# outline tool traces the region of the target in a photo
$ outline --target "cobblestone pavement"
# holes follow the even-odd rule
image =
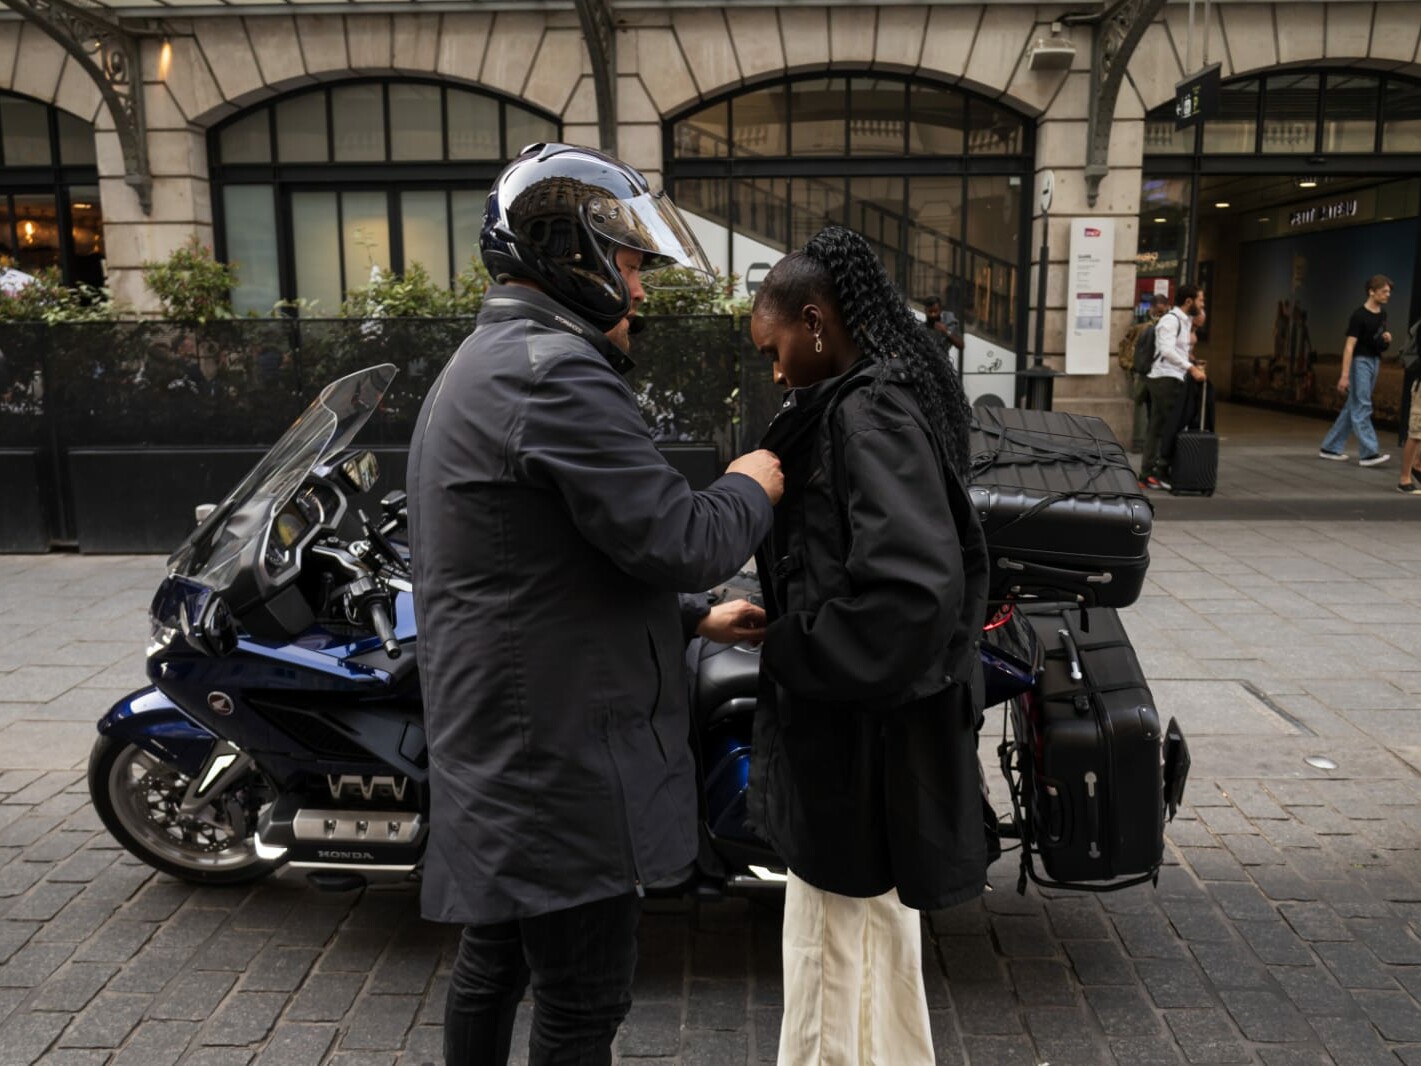
[[[928,981],[939,1062],[992,1064],[1313,1063],[1421,1063],[1421,662],[1421,585],[1408,574],[1421,554],[1421,523],[1247,522],[1170,519],[1159,524],[1146,596],[1125,614],[1164,713],[1177,715],[1190,737],[1195,763],[1186,806],[1169,831],[1168,863],[1157,886],[1102,896],[1015,890],[1015,864],[1004,858],[983,901],[929,916],[925,928]],[[87,801],[83,771],[96,717],[140,681],[146,605],[161,568],[156,558],[0,557],[0,1063],[418,1063],[438,1060],[441,1008],[453,944],[450,930],[420,922],[414,890],[402,887],[332,895],[279,879],[240,890],[195,889],[134,863],[103,832]],[[617,1045],[622,1063],[733,1064],[774,1061],[779,1012],[778,917],[771,904],[656,902],[644,920],[636,1005]],[[1340,767],[1327,773],[1303,761],[1324,754]]]

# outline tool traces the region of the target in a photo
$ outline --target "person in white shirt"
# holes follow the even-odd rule
[[[1185,284],[1176,289],[1174,308],[1160,319],[1155,328],[1156,355],[1147,380],[1150,410],[1140,474],[1140,482],[1145,488],[1160,489],[1168,488],[1168,472],[1161,464],[1161,445],[1174,411],[1182,396],[1186,378],[1202,381],[1206,378],[1203,368],[1194,364],[1191,357],[1193,320],[1205,308],[1205,294],[1197,285]]]

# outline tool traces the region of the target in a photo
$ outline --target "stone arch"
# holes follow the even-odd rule
[[[1266,4],[1213,4],[1209,26],[1210,60],[1219,62],[1224,79],[1288,67],[1363,67],[1421,76],[1421,28],[1412,5],[1381,2],[1366,3]],[[1188,46],[1187,11],[1174,4],[1149,28],[1131,60],[1127,77],[1144,112],[1173,99],[1174,84],[1185,76]],[[1193,68],[1202,64],[1203,19],[1197,23]]]
[[[0,33],[0,88],[51,105],[93,124],[98,120],[102,99],[98,87],[88,73],[62,46],[36,26],[26,21],[7,23]]]

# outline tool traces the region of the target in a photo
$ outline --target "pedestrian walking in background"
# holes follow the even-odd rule
[[[1397,490],[1409,495],[1421,495],[1421,487],[1415,480],[1421,473],[1416,467],[1421,455],[1421,319],[1410,326],[1406,344],[1399,355],[1404,374],[1402,397],[1401,426],[1403,430],[1401,470]]]
[[[1153,328],[1170,307],[1168,296],[1156,292],[1151,299],[1146,319],[1132,326],[1122,339],[1117,352],[1117,361],[1126,374],[1134,409],[1132,444],[1136,450],[1143,449],[1149,410],[1149,395],[1147,385],[1147,376],[1153,364],[1156,352],[1156,339]]]
[[[950,906],[981,894],[989,852],[975,739],[981,712],[974,694],[978,637],[985,610],[987,559],[983,534],[967,491],[969,414],[961,383],[905,306],[867,242],[853,231],[830,226],[772,268],[756,294],[751,339],[791,391],[763,440],[784,462],[787,493],[776,509],[773,533],[758,557],[769,621],[762,656],[763,677],[752,748],[750,820],[789,866],[783,934],[784,1010],[778,1057],[781,1066],[926,1066],[934,1061],[922,969],[920,911]]]
[[[1205,380],[1205,371],[1192,362],[1193,319],[1205,306],[1205,294],[1197,285],[1185,284],[1177,288],[1174,307],[1158,321],[1155,327],[1155,358],[1147,378],[1150,409],[1140,473],[1140,484],[1149,489],[1165,489],[1169,487],[1167,462],[1161,455],[1188,378],[1201,382]]]
[[[925,325],[935,343],[946,348],[948,355],[953,361],[953,365],[959,369],[964,347],[960,324],[955,314],[944,311],[941,299],[931,298],[924,304],[925,316]]]
[[[530,983],[534,1002],[528,1063],[610,1064],[612,1041],[630,1006],[643,887],[684,876],[697,854],[697,797],[682,665],[683,623],[677,592],[710,587],[734,574],[769,530],[782,483],[776,459],[763,451],[740,458],[708,489],[695,493],[656,448],[626,380],[630,317],[643,297],[640,270],[671,263],[711,272],[677,209],[632,168],[588,148],[536,145],[503,170],[488,199],[479,247],[492,278],[474,333],[456,351],[426,398],[412,439],[407,479],[420,671],[429,751],[430,825],[421,890],[424,917],[463,925],[445,1012],[445,1058],[453,1066],[502,1066],[509,1056],[515,1011]]]
[[[1346,397],[1343,406],[1321,446],[1318,457],[1326,460],[1345,461],[1350,457],[1343,451],[1350,435],[1355,435],[1359,444],[1361,466],[1377,466],[1389,461],[1391,455],[1381,453],[1375,428],[1372,423],[1372,402],[1381,356],[1390,344],[1392,337],[1388,329],[1386,307],[1391,295],[1392,281],[1379,273],[1366,281],[1367,298],[1363,305],[1354,311],[1349,320],[1337,388]]]

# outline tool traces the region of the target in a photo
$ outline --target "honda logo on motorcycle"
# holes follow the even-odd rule
[[[228,716],[232,714],[234,709],[234,703],[230,696],[220,691],[215,691],[208,694],[207,701],[209,709],[220,716]]]

